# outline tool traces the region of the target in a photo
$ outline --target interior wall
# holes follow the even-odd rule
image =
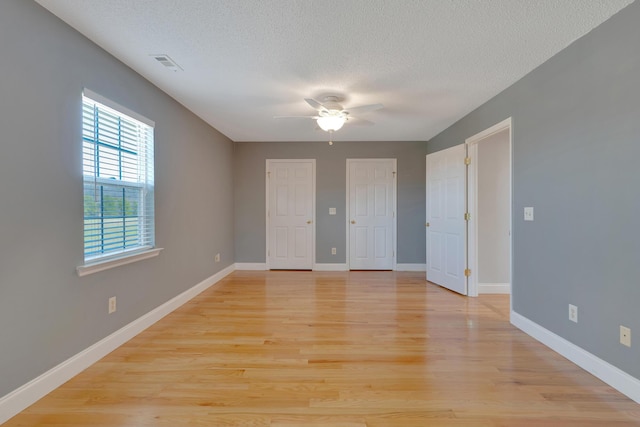
[[[619,343],[619,326],[624,325],[640,332],[638,269],[640,250],[637,214],[640,210],[638,186],[637,160],[640,156],[640,56],[635,54],[640,43],[640,2],[634,2],[607,21],[569,46],[510,87],[428,142],[427,149],[432,152],[455,145],[511,116],[513,127],[513,255],[512,298],[514,311],[636,378],[640,378],[640,346],[626,347]],[[579,308],[579,323],[568,321],[568,303]],[[523,221],[523,209],[526,205],[534,207],[534,221]]]
[[[232,263],[234,254],[233,224],[232,143],[167,95],[32,1],[4,0],[0,2],[0,202],[0,396],[5,395]],[[156,257],[83,277],[77,277],[75,268],[83,263],[83,200],[81,122],[81,92],[86,87],[155,121],[155,173],[156,245],[165,249]],[[117,296],[117,312],[107,315],[108,299]],[[214,264],[214,255],[220,251],[223,262]]]
[[[316,159],[316,263],[345,263],[346,233],[346,158],[397,158],[398,175],[397,190],[397,245],[398,249],[397,262],[425,264],[425,233],[424,229],[425,207],[425,163],[426,147],[424,142],[341,142],[337,140],[332,147],[326,142],[290,142],[258,143],[244,142],[236,143],[235,160],[235,195],[236,227],[235,231],[236,245],[236,262],[265,263],[266,232],[265,227],[265,171],[266,159]],[[336,215],[329,215],[329,207],[336,207]],[[331,247],[337,247],[337,255],[331,255]]]
[[[478,284],[507,284],[510,280],[510,202],[510,171],[509,130],[506,129],[480,141],[477,146],[477,166],[478,176],[477,187],[478,191],[477,198],[478,210],[477,214],[478,240]]]

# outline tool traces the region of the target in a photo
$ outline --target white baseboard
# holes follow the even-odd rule
[[[15,390],[0,398],[0,425],[90,366],[138,334],[184,304],[234,271],[235,267],[231,265],[163,304],[130,323],[89,347]]]
[[[396,271],[422,272],[426,272],[426,264],[401,263],[396,264]]]
[[[316,263],[313,267],[313,271],[348,271],[346,263]],[[236,263],[235,266],[236,270],[255,271],[264,271],[268,269],[266,263]]]
[[[478,283],[478,294],[510,294],[510,283]]]
[[[347,264],[345,263],[315,263],[313,269],[315,271],[348,271]]]
[[[313,267],[313,271],[348,271],[347,263],[316,263]],[[235,263],[236,270],[249,270],[262,271],[267,270],[266,263]],[[397,264],[396,271],[426,271],[426,264]]]
[[[517,313],[512,311],[510,317],[511,323],[532,337],[550,348],[598,378],[636,402],[640,404],[640,380],[632,376],[603,360],[570,342]]]
[[[235,269],[238,270],[263,271],[268,269],[267,268],[266,263],[235,263]]]

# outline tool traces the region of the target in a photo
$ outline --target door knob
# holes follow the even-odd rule
[[[425,225],[426,227],[430,227],[430,223],[428,222],[426,222]]]
[[[307,220],[306,222],[307,224],[311,224],[312,222],[312,220]]]
[[[351,224],[356,224],[356,221],[355,220],[351,220]]]

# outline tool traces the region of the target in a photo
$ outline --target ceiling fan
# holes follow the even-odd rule
[[[372,124],[372,122],[362,119],[356,118],[355,115],[371,112],[383,108],[383,104],[371,104],[348,108],[344,108],[340,103],[342,100],[339,96],[331,95],[322,97],[322,103],[312,98],[305,98],[306,102],[317,111],[317,115],[309,116],[277,116],[274,118],[303,118],[314,119],[321,129],[330,133],[330,138],[329,145],[332,145],[331,136],[333,132],[339,130],[347,122],[356,119],[362,124]]]

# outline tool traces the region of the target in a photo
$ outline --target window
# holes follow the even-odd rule
[[[154,247],[154,123],[89,91],[85,90],[83,94],[82,121],[84,201],[84,259],[86,264],[140,252]]]

